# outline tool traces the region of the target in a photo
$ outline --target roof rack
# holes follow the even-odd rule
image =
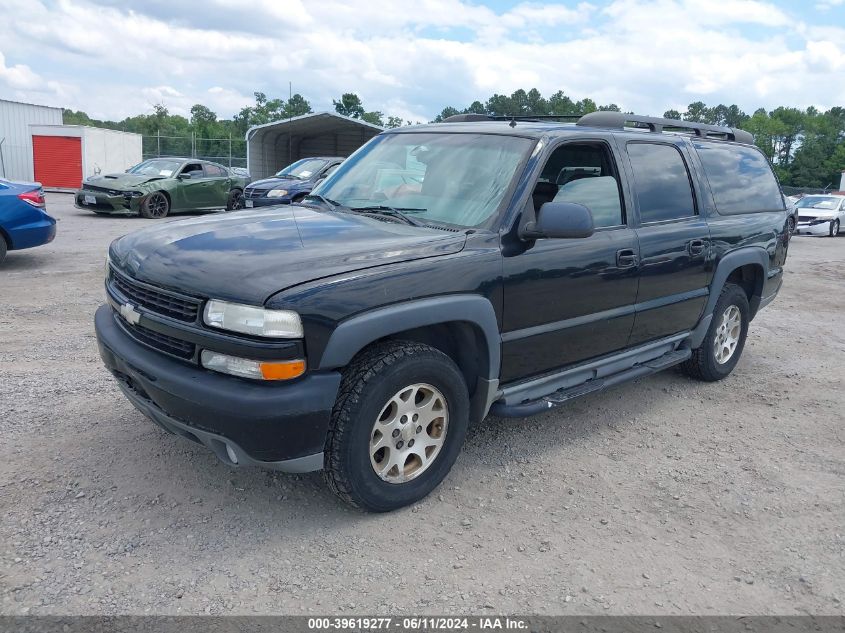
[[[632,128],[647,129],[652,132],[659,133],[666,131],[692,132],[697,136],[704,138],[717,138],[749,144],[753,144],[753,136],[747,131],[703,123],[637,115],[611,111],[597,111],[585,115],[579,118],[576,125],[583,126],[617,129]]]
[[[567,120],[576,121],[580,119],[582,115],[494,115],[471,113],[453,115],[443,120],[443,122],[453,123],[487,121],[510,121],[514,122],[519,121],[534,122],[546,120]]]

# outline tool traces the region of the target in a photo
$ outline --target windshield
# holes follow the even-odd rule
[[[482,225],[495,214],[521,163],[534,145],[534,140],[509,136],[477,134],[437,133],[403,133],[380,135],[342,164],[338,170],[318,187],[315,193],[337,204],[354,209],[389,207],[412,214],[413,218],[422,222],[431,221],[468,228]]]
[[[129,169],[127,173],[152,176],[159,176],[170,177],[176,172],[182,163],[176,160],[158,159],[145,161]]]
[[[300,179],[307,179],[322,169],[328,161],[321,159],[308,158],[299,160],[277,172],[275,175],[279,177],[290,176]]]
[[[825,209],[832,210],[837,208],[842,198],[832,196],[824,197],[817,197],[811,196],[802,198],[796,205],[797,208],[804,208]]]

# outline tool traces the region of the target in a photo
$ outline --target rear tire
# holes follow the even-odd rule
[[[157,219],[166,217],[169,213],[170,203],[168,199],[161,191],[151,193],[143,199],[140,204],[140,214],[144,217],[150,219]]]
[[[713,318],[701,346],[693,351],[691,357],[681,365],[681,369],[690,376],[699,380],[710,382],[721,380],[730,374],[736,365],[742,353],[747,334],[749,322],[749,307],[746,293],[740,286],[728,283],[722,290],[713,312]]]
[[[243,194],[242,190],[238,189],[232,189],[229,193],[226,207],[226,211],[232,211],[239,210],[243,208],[243,201],[242,203]]]
[[[6,257],[7,252],[8,248],[4,236],[0,233],[0,264],[2,264]]]
[[[399,341],[377,344],[359,354],[345,370],[333,412],[324,452],[324,477],[329,487],[348,504],[373,512],[386,512],[414,503],[437,487],[450,470],[464,441],[469,419],[469,398],[464,378],[454,362],[443,353],[427,345]]]
[[[788,232],[790,235],[794,233],[795,232],[796,224],[795,216],[789,215],[787,221],[787,226]]]

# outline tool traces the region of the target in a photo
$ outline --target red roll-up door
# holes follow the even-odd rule
[[[82,176],[82,162],[81,141],[80,137],[45,136],[33,135],[33,155],[35,180],[39,182],[45,187],[77,189],[81,186]]]

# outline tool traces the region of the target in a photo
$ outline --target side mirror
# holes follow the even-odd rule
[[[192,178],[191,173],[182,173],[177,176],[178,181],[179,180],[188,180]]]
[[[320,174],[316,179],[317,182],[324,180],[327,176],[326,172],[322,174]]]
[[[564,239],[585,238],[591,236],[594,232],[594,224],[592,214],[589,208],[580,204],[569,202],[545,202],[538,212],[536,221],[527,223],[519,236],[525,239],[553,238]]]

